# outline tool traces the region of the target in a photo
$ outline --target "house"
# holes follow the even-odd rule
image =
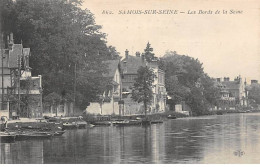
[[[87,113],[105,115],[111,115],[113,114],[118,115],[122,115],[123,113],[123,104],[119,103],[121,102],[122,94],[122,81],[121,76],[122,78],[122,73],[120,64],[120,60],[109,60],[103,62],[108,65],[108,72],[102,75],[108,80],[108,81],[106,85],[104,85],[104,89],[103,94],[99,96],[99,101],[93,102],[91,102],[87,109],[86,108]]]
[[[142,103],[140,103],[136,102],[131,99],[131,89],[133,86],[135,82],[135,78],[137,78],[137,70],[138,70],[140,66],[147,66],[151,68],[156,76],[153,83],[154,87],[152,89],[153,93],[153,97],[152,102],[149,108],[148,114],[162,112],[164,112],[166,108],[166,97],[167,95],[165,85],[165,74],[163,70],[159,69],[158,62],[159,61],[156,57],[149,62],[145,59],[144,55],[142,55],[138,52],[137,51],[135,56],[129,55],[129,51],[127,49],[125,52],[125,58],[121,61],[121,65],[123,70],[122,89],[123,90],[122,95],[124,102],[124,114],[127,115],[131,115],[140,114],[144,113],[144,108]]]
[[[41,75],[32,77],[31,74],[31,70],[32,70],[29,66],[30,48],[23,48],[23,44],[14,44],[13,40],[13,36],[14,35],[10,34],[7,39],[8,45],[6,48],[2,47],[1,51],[0,68],[0,84],[1,92],[0,90],[1,98],[1,109],[0,116],[7,116],[8,118],[23,117],[42,117],[42,79]]]
[[[239,76],[232,81],[231,81],[229,77],[224,77],[223,81],[222,78],[217,78],[215,84],[216,86],[220,88],[220,97],[218,103],[219,101],[219,109],[234,109],[237,107],[246,107],[247,105],[247,94],[245,89],[246,83],[245,81],[243,84],[242,78]]]

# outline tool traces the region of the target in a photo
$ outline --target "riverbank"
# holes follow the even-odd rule
[[[88,123],[99,122],[103,122],[119,120],[125,120],[127,121],[140,119],[144,119],[145,116],[143,115],[124,116],[112,115],[108,116],[96,115],[87,114],[82,117],[82,120],[77,117],[52,117],[54,118],[48,120],[46,119],[21,118],[18,120],[9,120],[7,125],[8,129],[13,130],[17,130],[20,128],[29,128],[27,127],[34,129],[51,129],[51,131],[54,131],[63,128],[63,123],[67,122],[70,123],[78,121],[85,121]],[[217,115],[217,111],[213,111],[209,114],[194,116],[188,116],[181,113],[169,111],[168,112],[152,114],[147,115],[147,119],[151,121],[163,121],[167,120],[169,115],[176,116],[176,118],[196,117],[201,116],[213,115]],[[259,110],[253,110],[249,112],[242,111],[238,111],[230,110],[232,111],[222,110],[223,114],[230,114],[245,113],[256,112],[260,112]],[[1,130],[4,125],[0,123],[0,125]]]
[[[83,118],[86,122],[100,122],[105,121],[122,120],[129,120],[144,119],[145,117],[144,115],[135,115],[127,116],[111,115],[107,116],[99,115],[86,114],[88,115],[84,115]],[[169,111],[171,112],[157,113],[153,114],[149,114],[146,116],[147,119],[152,121],[161,120],[167,120],[169,115],[176,116],[176,118],[190,117],[186,115],[181,113],[175,112]]]

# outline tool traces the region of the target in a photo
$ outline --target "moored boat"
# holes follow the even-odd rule
[[[150,124],[159,124],[164,122],[160,120],[154,120],[150,122],[152,123]]]
[[[78,124],[78,128],[81,129],[85,129],[87,124],[87,122],[83,121],[78,121],[77,124]]]
[[[130,121],[126,120],[122,120],[124,121],[117,121],[113,122],[113,125],[116,126],[132,126],[141,125],[142,122],[139,120],[128,120]]]
[[[67,123],[63,123],[63,129],[76,129],[80,126],[75,122],[71,122],[73,123],[65,122]]]
[[[48,139],[52,137],[52,134],[51,133],[43,132],[22,132],[24,133],[20,133],[16,134],[16,138],[17,140],[21,140],[36,139]]]
[[[217,111],[217,115],[223,115],[223,112],[221,111]]]
[[[151,121],[149,120],[142,120],[141,124],[144,126],[151,125]]]
[[[171,119],[177,119],[176,115],[168,115],[168,117],[166,118]]]
[[[66,132],[64,131],[56,131],[52,134],[55,136],[61,136]]]
[[[91,122],[92,125],[99,126],[110,126],[113,124],[111,122],[103,121],[99,122]]]

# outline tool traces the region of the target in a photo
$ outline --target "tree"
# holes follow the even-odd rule
[[[260,85],[258,84],[251,84],[251,86],[249,88],[248,97],[252,104],[252,101],[256,104],[260,105]]]
[[[155,76],[154,72],[148,67],[147,66],[145,67],[141,66],[138,70],[137,73],[137,77],[133,86],[132,90],[132,94],[131,98],[138,103],[143,102],[144,106],[145,114],[146,117],[147,111],[147,106],[150,104],[153,97],[153,93],[152,89]]]
[[[32,115],[32,110],[33,110],[40,105],[41,105],[41,94],[33,94],[32,92],[37,89],[39,89],[34,86],[34,82],[32,78],[33,77],[26,77],[26,78],[20,81],[20,87],[21,99],[20,103],[21,107],[21,111],[20,116],[24,116],[30,118]]]
[[[94,15],[87,9],[84,10],[80,8],[81,4],[81,0],[72,0],[68,1],[64,0],[18,0],[14,1],[10,0],[3,0],[5,4],[1,10],[1,24],[3,32],[6,36],[9,32],[14,32],[15,43],[19,43],[22,41],[24,47],[31,48],[30,64],[33,75],[43,75],[43,95],[44,97],[51,93],[55,92],[64,98],[68,96],[73,96],[74,77],[75,73],[77,77],[76,84],[77,91],[76,94],[77,99],[76,104],[80,109],[85,109],[90,101],[97,99],[102,90],[105,80],[102,75],[107,70],[107,66],[102,63],[104,60],[118,58],[118,53],[113,46],[107,46],[106,41],[106,34],[101,32],[101,26],[95,23]],[[75,64],[78,66],[75,72]]]
[[[153,48],[151,48],[151,45],[148,41],[146,48],[144,50],[144,56],[147,61],[150,62],[155,58],[154,55],[155,54],[151,52],[153,52]]]
[[[216,86],[215,88],[213,80],[203,71],[202,63],[197,59],[187,56],[178,54],[174,51],[167,51],[162,59],[160,59],[160,66],[165,72],[165,76],[166,80],[165,82],[166,88],[168,95],[172,97],[172,99],[167,101],[169,105],[169,101],[172,109],[175,104],[182,103],[180,102],[184,101],[188,104],[193,111],[194,114],[200,115],[206,113],[208,109],[211,105],[216,105],[219,93],[219,90]]]

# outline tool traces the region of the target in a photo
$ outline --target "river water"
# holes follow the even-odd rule
[[[0,154],[1,158],[0,163],[69,163],[67,164],[82,163],[100,164],[107,163],[188,163],[260,163],[260,113],[246,113],[244,114],[231,114],[216,116],[207,116],[191,118],[184,118],[166,121],[162,124],[157,124],[146,127],[95,127],[86,129],[72,130],[68,130],[63,136],[45,140],[39,140],[17,141],[14,143],[1,143]]]

